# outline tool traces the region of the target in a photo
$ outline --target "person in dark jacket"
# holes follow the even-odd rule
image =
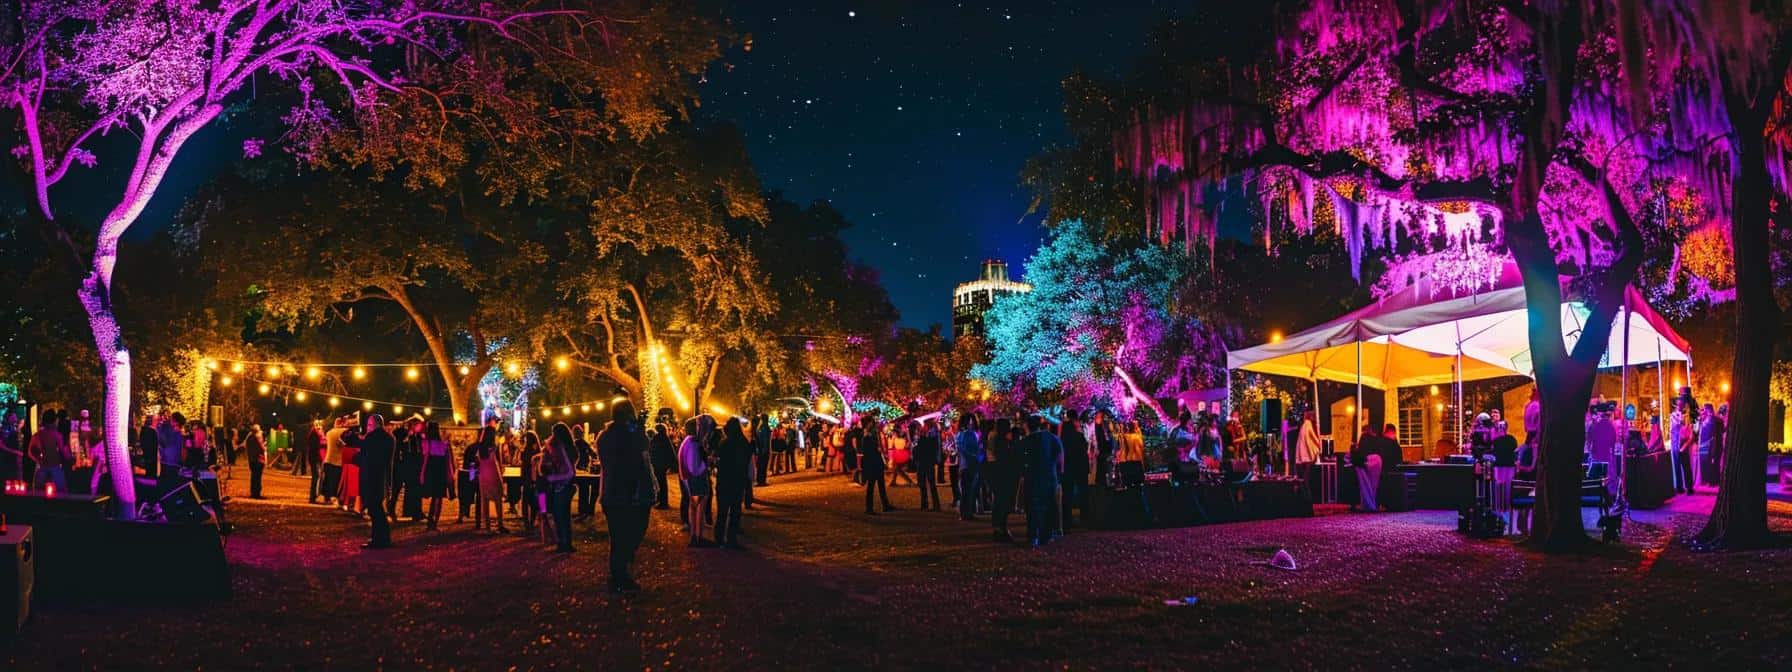
[[[756,453],[745,433],[739,418],[731,418],[725,423],[716,453],[716,477],[717,509],[714,520],[716,543],[727,548],[739,549],[738,537],[741,525],[742,508],[751,485],[751,463],[756,457]]]
[[[584,423],[571,426],[576,473],[592,473],[595,466],[596,451],[587,437]],[[591,518],[595,513],[597,484],[587,479],[578,479],[575,473],[575,484],[577,500],[577,514],[573,520],[582,520]],[[665,500],[665,484],[663,478],[659,483],[661,502]]]
[[[1026,516],[1029,540],[1035,548],[1049,542],[1056,528],[1053,517],[1058,493],[1058,474],[1064,454],[1064,448],[1059,438],[1047,429],[1048,425],[1042,416],[1032,415],[1025,420],[1029,433],[1022,441],[1021,448],[1027,495]]]
[[[979,419],[972,412],[959,417],[958,432],[954,439],[959,461],[959,484],[958,499],[961,519],[968,521],[973,520],[980,500],[984,454],[982,440],[978,432]]]
[[[991,516],[994,540],[1011,544],[1014,540],[1008,526],[1008,520],[1016,505],[1016,498],[1023,469],[1021,456],[1012,436],[1014,426],[1010,418],[1003,417],[995,421],[994,430],[985,436],[985,451],[988,459],[984,470],[992,491]]]
[[[1088,441],[1074,412],[1061,424],[1059,436],[1063,452],[1060,482],[1062,501],[1059,521],[1061,528],[1070,528],[1074,523],[1073,510],[1087,514],[1085,501],[1089,480],[1090,458]]]
[[[143,468],[147,477],[154,479],[159,476],[159,435],[157,429],[155,416],[146,416],[144,423],[138,433],[137,450],[137,465]],[[7,480],[21,479],[24,446],[21,440],[14,448],[19,455],[10,456],[13,468]]]
[[[754,469],[756,486],[763,487],[768,484],[767,480],[769,473],[770,460],[772,453],[772,432],[767,415],[761,414],[754,419],[754,431],[752,439],[755,460]],[[751,502],[749,498],[749,507]]]
[[[877,515],[873,508],[874,493],[881,498],[884,512],[896,511],[889,498],[884,478],[885,460],[883,456],[880,434],[874,417],[866,415],[861,417],[861,431],[858,437],[857,447],[860,458],[860,468],[865,481],[865,512],[869,515]]]
[[[631,565],[645,535],[650,511],[657,498],[654,479],[651,471],[648,442],[632,403],[624,398],[613,405],[612,421],[598,437],[597,449],[601,465],[600,502],[610,530],[609,589],[612,594],[637,591],[641,588],[631,575]]]
[[[423,424],[421,418],[412,418],[393,433],[395,444],[395,468],[391,477],[391,489],[387,496],[386,509],[389,513],[397,512],[400,516],[417,521],[422,520],[422,504],[420,476],[422,472],[422,434]]]
[[[395,457],[396,441],[392,434],[386,430],[383,416],[373,413],[366,420],[365,430],[353,444],[359,451],[355,459],[359,467],[359,477],[360,495],[371,523],[371,539],[363,548],[372,549],[391,548],[388,513],[385,509],[385,491]]]
[[[941,505],[937,485],[937,465],[941,456],[941,434],[936,422],[930,419],[923,425],[911,424],[911,435],[916,437],[911,451],[913,464],[918,481],[917,486],[920,492],[920,509],[928,510],[931,497],[931,510],[939,512]]]
[[[659,497],[655,508],[669,509],[669,490],[667,486],[668,474],[675,473],[677,468],[677,456],[671,439],[669,426],[661,422],[656,427],[650,440],[652,466],[656,479]]]

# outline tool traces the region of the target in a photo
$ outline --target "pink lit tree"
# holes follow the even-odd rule
[[[18,14],[0,18],[0,103],[17,118],[15,156],[24,164],[37,214],[71,245],[91,228],[94,236],[86,274],[78,291],[104,372],[106,457],[123,517],[134,516],[134,490],[126,444],[132,370],[131,352],[114,311],[112,285],[121,236],[135,224],[192,138],[237,104],[252,103],[246,93],[257,80],[285,82],[297,88],[301,101],[284,117],[296,142],[315,141],[336,128],[399,129],[403,116],[383,113],[383,98],[429,99],[406,72],[422,63],[453,63],[475,69],[478,63],[454,57],[479,39],[534,41],[546,35],[539,29],[557,22],[598,37],[608,25],[583,11],[461,2],[378,0],[350,3],[321,0],[48,0],[6,4]],[[99,138],[114,133],[129,135],[130,156],[111,207],[92,228],[58,218],[58,206],[94,196],[55,190],[74,168],[96,166]],[[313,75],[342,86],[348,101],[337,110],[317,90]],[[242,147],[246,156],[260,153],[262,143],[253,140]]]
[[[1253,58],[1204,67],[1175,103],[1148,105],[1118,141],[1117,165],[1145,189],[1142,208],[1149,234],[1166,244],[1212,241],[1223,193],[1242,190],[1256,197],[1268,242],[1278,230],[1334,229],[1343,236],[1353,261],[1402,249],[1438,254],[1449,271],[1486,260],[1464,251],[1482,247],[1511,254],[1523,274],[1531,316],[1528,336],[1543,403],[1537,520],[1532,542],[1553,551],[1586,544],[1578,499],[1584,411],[1624,292],[1653,245],[1672,244],[1660,233],[1683,225],[1654,216],[1663,212],[1712,225],[1765,226],[1764,209],[1735,213],[1750,223],[1733,224],[1731,125],[1713,76],[1722,70],[1755,73],[1770,43],[1734,3],[1504,2],[1470,0],[1431,3],[1320,0],[1297,4],[1278,16],[1272,43]],[[1565,344],[1558,307],[1566,291],[1578,291],[1593,311],[1576,343]],[[1472,288],[1480,275],[1457,273],[1457,280]],[[1645,204],[1665,200],[1680,207],[1651,210]]]

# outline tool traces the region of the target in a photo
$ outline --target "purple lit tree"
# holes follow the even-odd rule
[[[561,19],[597,35],[606,25],[574,10],[497,9],[494,4],[394,0],[345,3],[326,0],[124,0],[46,0],[7,4],[0,37],[0,102],[16,117],[19,142],[12,150],[25,166],[36,211],[72,247],[86,227],[57,218],[57,205],[92,195],[53,192],[75,166],[95,167],[97,139],[119,130],[130,135],[131,156],[114,204],[98,222],[87,271],[78,293],[104,369],[106,454],[122,517],[134,516],[134,490],[126,444],[131,387],[131,354],[111,301],[119,238],[138,220],[192,137],[242,101],[251,83],[263,75],[295,85],[302,99],[284,118],[298,144],[317,141],[343,125],[390,131],[405,126],[400,115],[383,113],[382,97],[429,98],[407,75],[408,66],[435,61],[477,66],[454,58],[476,33],[502,40],[534,40],[539,26]],[[340,85],[348,97],[346,114],[333,109],[316,90],[312,74]],[[260,154],[262,142],[251,140],[242,147],[246,155]],[[365,136],[399,141],[395,134]]]
[[[1173,104],[1150,104],[1118,142],[1117,165],[1143,186],[1146,229],[1164,244],[1212,241],[1225,191],[1248,191],[1265,217],[1265,241],[1282,228],[1305,233],[1324,226],[1342,233],[1354,263],[1375,250],[1437,253],[1451,272],[1476,259],[1476,245],[1509,252],[1522,271],[1532,318],[1528,334],[1544,409],[1535,544],[1550,550],[1574,549],[1587,543],[1578,502],[1583,413],[1624,292],[1665,222],[1641,216],[1650,200],[1673,199],[1684,206],[1674,211],[1715,222],[1731,217],[1730,124],[1710,76],[1725,67],[1751,73],[1769,44],[1735,3],[1517,2],[1374,2],[1320,0],[1298,4],[1277,18],[1272,42],[1253,59],[1229,61],[1203,70]],[[1560,314],[1564,278],[1587,299],[1593,315],[1572,347],[1564,342]],[[1472,287],[1480,275],[1456,273],[1455,278]]]

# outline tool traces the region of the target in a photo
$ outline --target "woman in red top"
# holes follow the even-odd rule
[[[358,435],[354,438],[345,437],[344,444],[341,449],[342,467],[341,484],[339,494],[339,505],[345,510],[361,515],[361,508],[359,498],[359,467],[354,461],[360,450],[354,444],[358,443]]]

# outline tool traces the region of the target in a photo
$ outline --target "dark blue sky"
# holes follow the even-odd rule
[[[827,199],[855,224],[845,235],[855,255],[879,269],[906,326],[948,323],[951,288],[975,276],[980,259],[999,256],[1018,268],[1043,237],[1037,217],[1025,217],[1031,196],[1017,181],[1024,160],[1064,137],[1060,81],[1076,69],[1113,75],[1128,69],[1148,33],[1160,20],[1186,13],[1190,1],[972,3],[877,1],[790,1],[741,1],[729,11],[737,29],[752,36],[751,50],[730,53],[702,88],[706,116],[735,122],[746,134],[755,164],[767,188],[780,190],[797,203]]]

